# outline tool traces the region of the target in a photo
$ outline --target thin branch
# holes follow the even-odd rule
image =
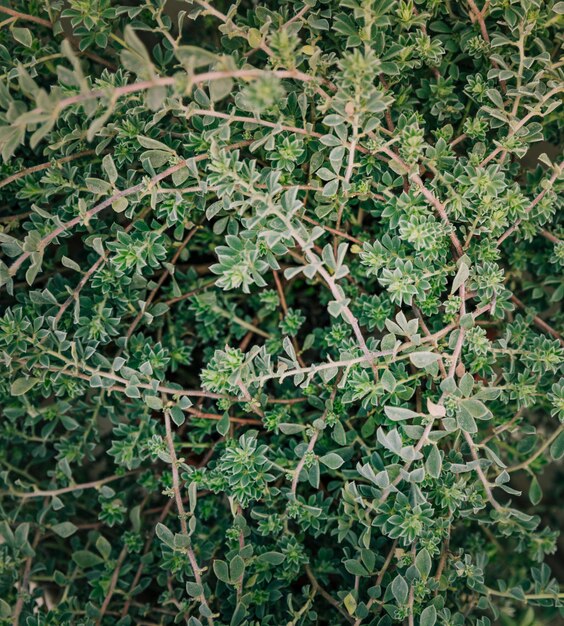
[[[127,546],[124,546],[118,558],[105,596],[96,621],[96,626],[100,626],[102,623],[103,617],[108,609],[119,579],[120,572],[128,552]]]
[[[553,433],[550,437],[548,437],[542,445],[536,450],[534,454],[525,461],[516,465],[506,469],[506,471],[510,473],[518,471],[523,469],[527,469],[538,457],[542,455],[545,451],[559,436],[564,430],[564,425],[560,425]]]
[[[23,21],[33,22],[42,26],[52,29],[53,27],[50,21],[44,19],[39,17],[19,12],[15,10],[5,6],[0,6],[0,12],[14,17]]]
[[[7,491],[0,492],[0,495],[12,496],[24,499],[23,500],[41,497],[53,497],[80,490],[97,489],[102,486],[136,473],[136,471],[125,472],[123,475],[115,475],[94,481],[78,484],[76,484],[61,488],[49,490],[38,490],[31,492]]]
[[[131,337],[141,319],[153,301],[156,295],[168,276],[170,275],[171,269],[167,268],[161,275],[156,285],[149,295],[139,312],[130,325],[125,335],[127,340]],[[183,251],[199,229],[199,226],[195,226],[188,234],[182,242],[171,260],[170,265],[174,267]]]
[[[80,215],[60,225],[41,239],[37,246],[37,250],[43,250],[54,240],[63,233],[77,225],[82,223],[86,223],[97,214],[110,206],[119,199],[135,194],[139,192],[148,191],[154,186],[174,173],[185,167],[190,159],[183,159],[150,179],[149,183],[143,181],[131,187],[117,192],[105,200],[97,204],[82,215]],[[21,254],[12,264],[9,269],[9,275],[13,277],[21,265],[30,257],[32,253],[28,251]],[[226,149],[236,149],[250,144],[250,141],[241,141],[226,147]],[[192,158],[192,161],[197,162],[209,158],[208,152]]]
[[[564,346],[564,340],[560,334],[546,322],[537,315],[531,315],[532,320],[535,325],[542,330],[546,332],[552,336],[556,339]],[[514,295],[511,295],[511,301],[515,304],[526,313],[529,314],[527,305]]]
[[[559,164],[545,186],[524,211],[524,215],[516,220],[514,224],[508,229],[505,232],[497,241],[497,246],[501,245],[503,242],[517,230],[525,217],[527,215],[531,212],[551,189],[555,181],[562,173],[562,164]]]
[[[479,478],[482,483],[487,498],[496,511],[502,511],[503,507],[498,503],[493,495],[490,484],[481,467],[480,460],[476,451],[476,446],[469,432],[463,431],[464,437],[468,445],[476,466],[475,468]]]
[[[484,17],[488,7],[487,1],[482,11],[479,10],[474,0],[467,0],[469,6],[471,11],[471,14],[478,23],[481,31],[482,36],[485,41],[489,46],[490,43],[490,39],[485,22]],[[500,79],[500,83],[503,94],[506,92],[506,82]],[[491,59],[491,63],[494,68],[499,69],[499,66],[495,60]]]
[[[0,181],[0,188],[2,188],[17,180],[30,174],[45,170],[51,167],[56,167],[66,163],[71,162],[80,158],[96,154],[96,150],[92,149],[88,149],[74,154],[51,161],[29,167],[13,174]]]
[[[395,553],[398,541],[397,539],[393,542],[382,567],[379,572],[374,584],[374,586],[378,587],[382,583],[384,576],[388,569],[391,563]],[[370,597],[366,605],[367,612],[372,606],[376,601],[374,597]],[[354,626],[360,626],[363,620],[362,618],[357,618],[354,623]]]
[[[555,244],[559,244],[562,240],[558,237],[545,229],[540,229],[539,234],[549,241]]]
[[[505,138],[505,140],[509,139],[516,135],[522,127],[526,125],[531,119],[540,114],[540,110],[545,103],[553,96],[564,91],[564,87],[560,85],[548,91],[536,106],[531,109],[529,113],[522,118],[519,122],[511,125],[511,129]],[[505,151],[500,142],[500,143],[488,156],[484,158],[480,164],[480,167],[483,167],[491,161],[499,154]],[[556,106],[560,106],[561,102],[559,101]]]
[[[170,412],[165,409],[164,414],[166,440],[171,461],[172,479],[172,486],[182,533],[190,542],[190,544],[185,548],[196,583],[203,589],[201,575],[201,571],[196,560],[195,554],[193,550],[186,520],[187,518],[180,490],[180,481],[178,468],[179,464],[175,451],[171,426]],[[205,596],[203,592],[199,597],[201,604],[208,608],[210,614],[207,618],[208,626],[214,626],[214,621]]]
[[[352,619],[350,615],[342,608],[339,602],[324,589],[318,581],[314,574],[309,565],[305,565],[305,571],[311,583],[314,590],[315,590],[332,606],[348,621],[346,622],[352,623]]]

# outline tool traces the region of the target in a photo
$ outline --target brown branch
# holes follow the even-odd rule
[[[512,125],[511,130],[505,138],[505,139],[509,139],[517,134],[522,127],[527,124],[529,120],[540,114],[539,108],[553,96],[563,91],[564,87],[560,85],[552,89],[545,94],[540,102],[526,115],[516,124]],[[488,156],[484,158],[480,164],[480,167],[484,167],[500,153],[506,150],[499,144]]]
[[[179,296],[174,297],[168,300],[164,301],[165,304],[170,305],[187,299],[194,296],[203,291],[209,287],[215,285],[216,280],[214,280],[204,284],[200,287]]]
[[[549,241],[550,241],[555,244],[559,244],[562,240],[558,237],[545,229],[540,229],[539,234]]]
[[[449,236],[458,256],[462,256],[464,253],[461,243],[457,236],[454,228],[449,219],[445,206],[432,191],[427,188],[424,183],[419,174],[413,174],[409,177],[417,186],[420,191],[426,199],[436,210],[443,223],[448,227]],[[381,151],[385,153],[389,158],[405,170],[409,172],[409,167],[394,151],[387,147],[382,147]]]
[[[33,555],[26,558],[22,577],[19,584],[17,600],[12,618],[12,622],[13,626],[19,626],[21,613],[23,609],[26,594],[28,593],[31,570],[33,562]],[[35,534],[32,544],[32,548],[34,551],[39,543],[41,534],[39,528]]]
[[[381,584],[385,574],[389,567],[393,558],[397,545],[398,540],[396,539],[393,543],[390,549],[383,565],[379,572],[375,582],[374,586],[378,586]],[[367,612],[372,606],[376,601],[374,597],[370,597],[366,605]],[[354,626],[359,626],[363,622],[362,618],[357,618],[354,623]]]
[[[464,437],[469,447],[471,455],[474,461],[476,466],[475,468],[479,478],[482,483],[487,499],[492,505],[496,511],[502,511],[503,507],[499,504],[493,495],[490,484],[484,472],[481,467],[479,458],[475,448],[475,444],[469,432],[463,431]]]
[[[23,500],[41,497],[53,497],[76,491],[90,489],[96,489],[104,485],[136,473],[138,471],[131,471],[121,475],[115,475],[94,481],[78,484],[56,489],[48,490],[38,490],[31,492],[6,491],[0,492],[1,495],[7,495],[22,498]]]
[[[284,315],[287,315],[288,311],[288,308],[284,292],[283,286],[277,271],[273,270],[273,275],[280,302]],[[297,360],[301,367],[307,367],[300,353],[301,351],[297,341],[296,337],[292,337],[291,339],[296,355]]]
[[[3,13],[25,21],[33,22],[42,26],[52,29],[53,27],[50,21],[46,20],[42,18],[27,14],[16,11],[8,7],[2,6],[0,4],[0,13]]]
[[[503,235],[498,238],[497,242],[497,246],[501,245],[504,241],[516,231],[522,222],[526,215],[528,215],[543,198],[552,187],[557,178],[562,174],[561,164],[558,165],[544,188],[533,200],[526,209],[523,216],[517,219],[513,225],[508,229],[507,229]]]
[[[467,0],[471,12],[471,16],[478,22],[482,36],[486,43],[490,46],[490,39],[484,17],[488,7],[487,1],[482,11],[479,10],[474,0]],[[502,92],[505,93],[507,89],[505,80],[500,80],[500,84]],[[499,69],[499,66],[495,60],[490,59],[492,65],[495,69]]]
[[[115,568],[111,578],[109,586],[96,621],[96,626],[100,626],[102,624],[102,620],[108,608],[116,588],[118,582],[121,569],[128,552],[127,546],[124,546],[115,565]]]
[[[195,554],[193,550],[186,520],[187,516],[185,511],[180,489],[179,464],[174,446],[171,424],[170,412],[165,409],[164,414],[166,440],[171,460],[172,480],[172,486],[182,533],[191,543],[185,548],[196,583],[203,588],[201,576],[201,571],[196,560]],[[200,602],[209,610],[209,606],[203,592],[199,598]],[[208,626],[214,626],[214,621],[210,609],[210,614],[207,618]]]
[[[148,189],[184,167],[185,167],[189,159],[183,159],[152,178],[148,184],[144,181],[126,189],[118,192],[88,210],[84,215],[80,215],[60,225],[51,232],[42,238],[37,246],[38,250],[44,250],[46,246],[60,235],[68,230],[81,223],[86,223],[94,216],[105,209],[109,207],[117,200]],[[21,265],[31,256],[32,252],[24,252],[13,262],[9,269],[10,276],[14,276]],[[244,146],[249,145],[250,141],[242,141],[226,147],[226,149],[236,149]],[[208,152],[192,158],[197,162],[208,158]]]
[[[320,584],[317,580],[311,569],[309,565],[305,565],[305,571],[312,585],[313,589],[319,593],[324,599],[336,609],[337,609],[342,616],[348,621],[346,622],[352,623],[352,619],[350,615],[344,610],[337,600],[330,595]]]
[[[129,327],[126,333],[126,340],[128,340],[132,335],[135,329],[142,318],[144,313],[153,301],[156,295],[171,271],[170,269],[166,269],[161,275],[157,283],[137,315]],[[173,267],[176,264],[182,252],[196,233],[199,227],[195,226],[188,234],[179,246],[170,263]]]
[[[546,332],[552,336],[556,339],[564,346],[564,340],[561,335],[546,322],[536,315],[531,315],[533,321],[536,326]],[[512,295],[510,300],[525,312],[528,313],[526,304],[514,295]]]
[[[89,149],[75,154],[57,159],[55,161],[51,161],[36,165],[30,167],[13,174],[0,181],[0,189],[19,179],[27,175],[66,163],[83,157],[92,155],[97,152],[93,149]]]
[[[128,615],[130,606],[132,602],[132,595],[141,578],[145,564],[142,560],[136,572],[126,597],[127,598],[121,612],[121,617]],[[157,521],[158,522],[162,523],[167,516],[173,504],[173,500],[169,500],[162,509],[161,513]],[[147,554],[151,548],[155,532],[155,528],[154,526],[148,538],[145,543],[144,550],[144,554]]]

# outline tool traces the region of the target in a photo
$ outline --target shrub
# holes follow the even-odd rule
[[[562,481],[544,469],[564,454],[562,300],[563,228],[559,223],[562,63],[558,58],[564,2],[534,0],[450,1],[428,0],[337,0],[253,3],[148,1],[127,6],[107,0],[21,1],[0,9],[2,204],[0,212],[1,351],[0,502],[0,614],[4,623],[35,625],[159,624],[296,626],[309,624],[530,626],[556,623],[563,610],[555,553]]]

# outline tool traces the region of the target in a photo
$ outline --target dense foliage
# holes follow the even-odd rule
[[[561,50],[564,2],[545,0],[344,0],[288,0],[258,3],[97,0],[18,0],[0,5],[0,150],[0,305],[0,624],[103,625],[278,626],[324,625],[524,626],[556,624],[564,613],[558,578],[558,507],[564,492],[556,461],[564,455],[563,302],[564,228],[559,218],[562,71]]]

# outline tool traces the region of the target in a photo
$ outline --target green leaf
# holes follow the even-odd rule
[[[459,428],[468,433],[472,434],[478,431],[476,423],[472,415],[461,407],[457,414],[457,424]]]
[[[391,584],[391,590],[394,597],[398,605],[405,605],[407,601],[409,590],[408,585],[405,579],[401,575],[397,575],[394,579]]]
[[[121,60],[126,69],[136,74],[142,79],[148,80],[152,79],[155,74],[155,70],[153,64],[145,46],[136,34],[132,27],[127,25],[124,32],[124,38],[126,46],[121,52]]]
[[[66,521],[53,525],[51,528],[57,535],[63,538],[66,538],[74,534],[78,529],[72,522]]]
[[[88,190],[97,195],[104,195],[108,194],[112,192],[112,186],[108,182],[101,179],[95,178],[86,178],[85,182]]]
[[[28,28],[14,27],[11,30],[14,39],[26,47],[30,48],[32,46],[33,40],[31,31]]]
[[[112,156],[109,154],[103,158],[102,162],[102,166],[109,180],[112,185],[117,181],[118,175],[117,169],[113,160]]]
[[[239,602],[236,606],[231,617],[230,626],[239,626],[243,621],[248,614],[248,610],[242,602]]]
[[[27,544],[30,526],[28,522],[25,522],[18,525],[14,534],[14,539],[16,547],[23,548]]]
[[[121,213],[125,211],[129,205],[129,200],[125,197],[122,197],[118,198],[112,202],[112,209],[117,213]]]
[[[543,494],[541,487],[536,477],[537,476],[533,476],[529,489],[529,499],[533,505],[537,505],[541,501]]]
[[[224,412],[221,418],[216,424],[216,430],[220,435],[225,436],[229,432],[230,424],[229,412]]]
[[[261,45],[262,37],[261,33],[258,29],[254,28],[249,28],[247,35],[247,39],[251,48],[257,48]]]
[[[468,265],[465,263],[461,263],[452,284],[451,291],[451,295],[457,292],[461,285],[463,285],[467,280],[469,278],[470,272]]]
[[[232,582],[230,577],[228,566],[226,562],[218,559],[213,560],[213,570],[217,578],[223,582],[228,583]]]
[[[164,143],[149,137],[148,137],[139,134],[136,138],[140,145],[150,150],[164,151],[170,154],[174,154],[174,150]]]
[[[296,434],[305,430],[305,426],[301,424],[286,423],[282,423],[277,426],[281,432],[288,435]]]
[[[210,81],[209,86],[210,97],[213,102],[217,102],[225,98],[230,95],[233,89],[234,81],[230,78],[221,79]]]
[[[0,598],[0,618],[6,618],[6,619],[10,617],[12,613],[10,605],[7,602]]]
[[[335,470],[339,468],[343,465],[344,461],[337,453],[331,452],[319,458],[319,461],[331,469]]]
[[[493,417],[491,413],[487,407],[481,401],[474,398],[469,398],[461,400],[461,407],[466,411],[473,417],[477,419],[490,419]]]
[[[432,445],[429,453],[425,462],[425,468],[427,472],[431,477],[436,478],[440,477],[442,466],[442,459],[440,451],[436,445]]]
[[[63,256],[61,260],[62,265],[66,267],[77,271],[81,271],[80,265],[71,259],[65,256]]]
[[[353,616],[355,613],[357,606],[357,602],[353,594],[352,593],[348,593],[346,597],[344,598],[343,603],[349,615]]]
[[[472,392],[474,385],[474,379],[472,375],[466,372],[459,382],[459,388],[463,396],[468,397]]]
[[[424,368],[429,366],[436,362],[440,357],[436,354],[431,352],[414,352],[409,355],[410,360],[415,367],[420,368]]]
[[[17,379],[12,383],[10,388],[10,392],[12,396],[19,396],[23,395],[33,388],[36,384],[40,382],[40,378],[30,377],[22,377]]]
[[[551,445],[550,448],[550,454],[554,460],[558,460],[564,456],[564,432],[561,432]]]
[[[437,616],[435,607],[432,604],[424,609],[421,613],[419,622],[420,626],[434,626],[436,622]]]
[[[166,545],[171,548],[174,548],[175,544],[174,543],[174,534],[163,524],[159,522],[155,528],[155,532],[158,538]]]
[[[132,526],[132,530],[137,533],[140,531],[141,525],[141,506],[137,505],[132,507],[129,513],[129,517]]]
[[[73,553],[72,556],[73,561],[82,569],[87,569],[103,563],[103,559],[94,553],[87,550],[80,550]]]
[[[245,568],[245,564],[243,559],[239,555],[235,555],[231,560],[229,566],[230,571],[232,580],[239,580],[244,573]]]
[[[112,548],[110,542],[104,537],[101,534],[96,541],[96,547],[102,556],[104,560],[108,560],[111,554],[111,550]]]
[[[203,593],[203,589],[202,585],[197,583],[191,582],[190,581],[186,583],[186,588],[187,592],[190,597],[201,597]]]
[[[279,565],[283,563],[285,559],[285,555],[279,552],[269,551],[261,554],[257,557],[259,561],[267,563],[273,565]]]
[[[170,415],[173,421],[177,426],[181,426],[185,421],[185,414],[182,410],[178,405],[175,405],[170,408]]]
[[[336,422],[333,428],[332,434],[331,435],[334,441],[341,446],[345,446],[347,442],[346,432],[341,422]]]
[[[369,576],[369,573],[363,565],[358,561],[354,559],[349,559],[344,561],[344,565],[346,570],[351,574],[355,576],[362,576],[364,577]]]
[[[145,395],[144,398],[146,405],[150,408],[154,410],[162,410],[163,406],[163,403],[161,398],[157,396]]]
[[[383,408],[386,415],[390,420],[395,421],[401,421],[415,418],[420,416],[420,414],[409,409],[404,408],[400,407],[394,407],[388,406]]]
[[[419,573],[423,579],[427,578],[431,570],[432,565],[432,561],[429,553],[426,548],[417,553],[415,560],[415,565]]]
[[[380,379],[381,383],[385,390],[389,392],[393,392],[396,386],[397,382],[390,370],[385,370]]]

